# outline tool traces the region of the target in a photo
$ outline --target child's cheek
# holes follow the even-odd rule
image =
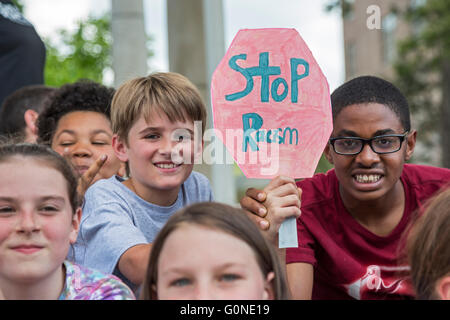
[[[63,256],[66,254],[70,244],[70,236],[73,229],[71,224],[67,221],[65,219],[63,223],[57,223],[55,222],[46,224],[42,231],[46,239],[53,248],[58,251],[62,251]]]
[[[11,233],[12,227],[10,227],[8,223],[4,221],[3,220],[5,219],[0,219],[0,248],[1,248],[3,243],[8,237]]]

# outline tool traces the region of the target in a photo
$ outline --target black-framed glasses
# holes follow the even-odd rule
[[[346,155],[356,155],[360,153],[363,149],[367,143],[371,147],[372,151],[378,154],[386,154],[396,152],[400,150],[403,142],[410,131],[406,131],[405,133],[401,134],[392,134],[376,136],[369,139],[366,139],[358,137],[346,137],[330,138],[329,142],[332,146],[334,150],[337,154]]]

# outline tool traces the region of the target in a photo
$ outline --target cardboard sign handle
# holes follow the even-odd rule
[[[298,246],[297,228],[296,219],[295,217],[293,217],[286,219],[281,225],[279,231],[279,248],[297,248]]]

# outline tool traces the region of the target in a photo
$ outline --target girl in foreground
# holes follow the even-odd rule
[[[213,299],[222,300],[239,299],[252,300],[275,299],[288,299],[288,288],[277,256],[274,250],[243,211],[224,204],[216,203],[199,203],[190,206],[174,214],[162,229],[153,243],[147,274],[141,295],[142,299],[178,299],[195,300]]]
[[[426,300],[450,300],[450,185],[446,190],[442,191],[430,200],[426,210],[423,214],[413,226],[408,239],[408,255],[411,268],[411,278],[417,295],[417,299]]]
[[[0,146],[0,227],[0,289],[5,299],[58,299],[63,300],[84,299],[101,300],[134,299],[133,293],[117,278],[65,261],[70,245],[76,241],[81,215],[81,210],[76,190],[77,182],[69,165],[60,155],[44,146],[29,144]]]

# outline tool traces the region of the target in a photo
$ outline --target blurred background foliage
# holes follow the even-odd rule
[[[110,28],[110,13],[98,18],[90,16],[85,20],[78,21],[75,30],[70,32],[62,29],[58,31],[58,39],[53,39],[45,38],[44,40],[47,50],[47,54],[45,70],[45,84],[58,87],[66,83],[72,83],[82,78],[90,79],[104,84],[104,79],[107,72],[112,72],[112,67],[111,50],[112,40]]]

